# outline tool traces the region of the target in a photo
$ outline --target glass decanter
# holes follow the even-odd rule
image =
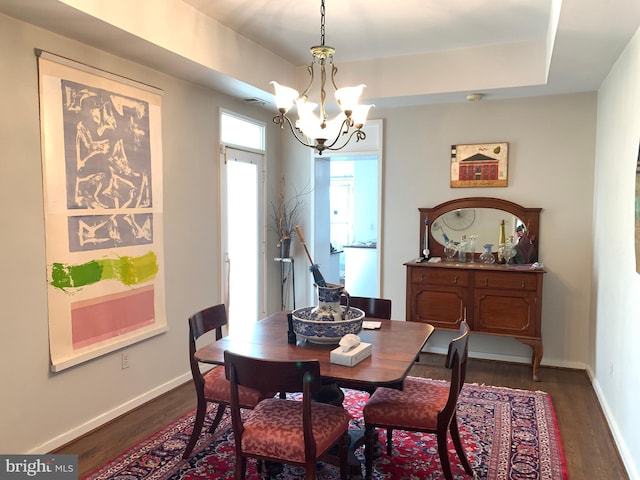
[[[469,239],[468,250],[468,260],[470,263],[474,263],[475,261],[476,247],[478,235],[470,235]]]
[[[486,244],[484,245],[483,246],[484,250],[482,254],[480,254],[479,258],[480,262],[489,264],[494,263],[495,263],[495,258],[493,254],[492,255],[492,250],[493,244]]]
[[[444,253],[446,257],[446,261],[448,262],[452,262],[455,255],[457,251],[456,245],[452,242],[450,241],[445,245],[444,252]]]
[[[510,264],[512,259],[516,255],[516,251],[515,244],[513,243],[511,238],[504,244],[503,255],[505,262],[505,264]]]
[[[462,235],[461,240],[461,242],[457,245],[458,253],[458,259],[460,263],[463,263],[467,262],[468,252],[468,244],[467,242],[466,235]]]

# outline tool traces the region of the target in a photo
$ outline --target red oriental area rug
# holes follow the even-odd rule
[[[477,478],[483,480],[567,480],[566,465],[551,398],[548,393],[466,384],[461,393],[458,409],[458,417],[462,441]],[[207,418],[199,441],[190,459],[186,461],[180,459],[192,429],[195,412],[190,412],[89,475],[82,478],[86,480],[100,480],[113,479],[124,480],[233,479],[235,462],[232,431],[228,414],[213,434],[208,433],[207,429],[212,417]],[[394,431],[394,446],[392,458],[384,454],[374,462],[374,479],[392,479],[438,480],[443,479],[435,437],[431,435]],[[345,406],[353,416],[352,428],[364,428],[362,409],[368,398],[368,393],[345,389]],[[338,468],[322,463],[318,470],[318,479],[339,480]],[[456,480],[469,479],[459,463],[453,446],[449,440],[453,473]],[[278,478],[285,480],[304,479],[304,471],[300,468],[286,466]],[[258,479],[255,462],[250,460],[247,469],[247,480]],[[360,448],[356,453],[364,463],[363,452]],[[386,433],[381,430],[380,439],[383,446]],[[433,380],[420,379],[426,382],[437,382]]]

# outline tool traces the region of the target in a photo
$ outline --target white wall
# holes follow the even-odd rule
[[[640,479],[640,410],[637,405],[640,392],[640,349],[637,344],[640,337],[640,275],[635,272],[634,229],[634,203],[636,168],[640,136],[640,29],[618,60],[599,91],[598,102],[597,140],[595,178],[594,215],[593,315],[596,319],[593,334],[593,357],[590,363],[595,369],[593,383],[614,434],[631,479]]]
[[[218,171],[218,119],[220,106],[270,123],[272,115],[211,91],[123,60],[0,14],[0,147],[0,251],[2,255],[0,274],[0,373],[2,380],[2,396],[0,414],[0,453],[44,453],[177,384],[190,380],[187,343],[187,317],[199,309],[221,301],[219,284]],[[121,370],[119,351],[55,374],[49,372],[47,307],[42,183],[38,103],[37,66],[34,48],[39,48],[158,87],[165,92],[163,100],[164,220],[165,226],[166,304],[169,332],[127,348],[131,367]],[[278,165],[278,130],[269,128],[267,142],[277,147],[268,151],[267,161]],[[280,299],[272,293],[276,304]]]
[[[592,247],[591,237],[596,97],[594,93],[512,100],[475,102],[386,110],[378,109],[372,114],[385,120],[383,258],[384,281],[382,295],[393,300],[393,318],[405,318],[405,262],[417,256],[420,244],[418,208],[432,206],[457,197],[486,196],[503,198],[528,207],[542,207],[539,260],[545,264],[547,272],[544,278],[542,332],[544,347],[543,364],[585,368],[588,358],[589,300]],[[449,180],[450,145],[454,144],[509,142],[508,188],[451,188]],[[472,335],[469,348],[474,356],[528,361],[531,353],[529,348],[512,339]],[[443,349],[452,334],[445,332],[437,332],[429,343],[430,348]]]

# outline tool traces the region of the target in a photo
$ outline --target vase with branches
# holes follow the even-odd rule
[[[291,240],[296,234],[296,226],[299,222],[300,215],[304,206],[304,196],[309,193],[309,189],[305,187],[302,191],[292,188],[291,193],[287,196],[286,181],[282,176],[280,192],[276,201],[271,201],[271,218],[272,222],[270,226],[272,231],[276,233],[278,237],[278,243],[275,245],[280,248],[282,257],[288,257]]]

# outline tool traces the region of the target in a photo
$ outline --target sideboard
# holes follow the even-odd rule
[[[406,308],[408,321],[429,323],[436,328],[458,330],[461,321],[466,318],[472,332],[508,336],[530,346],[533,350],[532,363],[534,380],[539,380],[538,369],[543,353],[541,331],[542,287],[544,270],[525,268],[519,266],[473,263],[464,264],[444,262],[438,263],[418,262],[407,262],[407,281]]]
[[[420,208],[420,255],[427,251],[430,258],[437,257],[441,260],[436,262],[418,259],[406,263],[406,303],[407,321],[428,323],[439,329],[459,330],[459,323],[466,319],[472,332],[511,337],[531,347],[533,379],[539,381],[538,371],[543,354],[542,331],[542,298],[544,269],[537,265],[525,264],[487,264],[479,262],[479,255],[474,255],[473,262],[444,261],[444,246],[439,237],[447,238],[456,235],[472,235],[486,230],[480,223],[483,218],[494,218],[492,210],[498,211],[498,218],[505,217],[512,232],[519,226],[524,225],[538,252],[539,220],[540,208],[526,208],[505,200],[481,197],[470,197],[444,203],[432,208]],[[445,230],[446,215],[470,219],[464,227]],[[498,222],[491,231],[498,233]],[[473,209],[473,216],[465,214]],[[490,244],[490,237],[483,240]]]

